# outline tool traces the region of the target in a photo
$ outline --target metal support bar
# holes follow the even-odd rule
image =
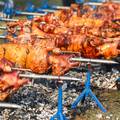
[[[55,6],[57,5],[54,6],[53,4],[52,8],[55,9],[70,9],[70,7],[64,6]]]
[[[62,85],[59,85],[58,88],[58,110],[56,114],[52,117],[51,116],[50,120],[57,120],[55,119],[60,120],[67,120],[67,119],[63,113],[63,109],[62,98],[63,95],[62,90]]]
[[[0,26],[0,29],[5,30],[8,28],[4,26]]]
[[[88,5],[99,6],[103,4],[104,3],[96,2],[88,2],[84,3],[84,5]]]
[[[39,13],[27,12],[16,11],[16,14],[19,15],[28,15],[39,16],[43,16],[47,14],[45,13]]]
[[[13,22],[18,22],[19,20],[18,19],[14,19],[4,18],[0,18],[0,21]]]
[[[83,58],[79,57],[81,58],[71,58],[71,61],[75,61],[84,62],[88,62],[92,63],[90,62],[95,63],[99,63],[112,64],[118,64],[120,63],[113,61],[109,60],[95,59],[91,59]]]
[[[91,89],[91,84],[90,80],[91,78],[91,74],[90,70],[87,71],[87,75],[86,78],[87,76],[85,84],[85,88],[81,94],[79,94],[81,95],[77,97],[77,98],[71,106],[72,109],[75,109],[77,107],[78,103],[82,101],[82,100],[86,100],[85,99],[89,94],[90,98],[91,96],[92,98],[96,103],[101,110],[102,112],[106,112],[106,110],[97,98],[93,93]],[[89,68],[88,67],[88,69],[89,69]]]
[[[61,76],[57,76],[47,75],[43,75],[33,74],[29,73],[31,74],[19,74],[20,77],[29,78],[40,79],[38,78],[49,79],[56,80],[56,79],[60,80],[59,79],[66,81],[66,80],[73,81],[77,81],[82,82],[82,80],[78,78],[71,77]]]
[[[7,30],[7,27],[5,26],[0,26],[0,29],[5,30]],[[16,28],[18,31],[22,29],[18,27],[19,28]]]
[[[0,39],[6,39],[6,36],[0,35]]]
[[[12,67],[11,69],[13,70],[24,71],[32,72],[33,71],[29,69],[19,68]]]
[[[10,103],[6,103],[0,102],[0,107],[5,108],[16,108],[20,109],[23,108],[19,105]]]
[[[120,3],[120,1],[118,0],[114,0],[111,2]]]
[[[49,12],[53,13],[57,11],[57,10],[45,9],[39,9],[39,11],[44,12]]]
[[[4,35],[0,35],[0,39],[5,39],[8,38]],[[43,39],[50,39],[48,38],[44,38],[41,36],[36,36],[36,38]],[[19,27],[18,30],[21,30]],[[14,37],[15,40],[17,37]]]

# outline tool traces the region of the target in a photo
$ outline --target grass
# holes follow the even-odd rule
[[[31,2],[37,7],[38,7],[42,4],[40,3],[44,1],[45,0],[14,0],[15,4],[15,6],[20,7],[21,8],[22,6],[22,8],[26,6],[27,2]],[[62,5],[62,0],[48,0],[48,2],[51,6],[53,4],[58,5]],[[0,1],[4,1],[5,0],[0,0]]]

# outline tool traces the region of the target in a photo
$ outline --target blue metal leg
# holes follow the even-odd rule
[[[78,95],[78,97],[75,101],[71,106],[72,109],[76,108],[77,104],[82,100],[84,100],[89,94],[93,99],[93,101],[94,99],[100,109],[103,111],[101,112],[106,112],[106,110],[102,105],[97,98],[93,93],[91,90],[91,82],[90,84],[91,74],[89,70],[87,73],[87,79],[85,83],[85,89],[83,91],[79,97]]]
[[[101,111],[106,112],[108,112],[106,110],[97,98],[93,93],[91,90],[90,88],[89,93],[98,106],[101,110]]]
[[[58,110],[56,114],[52,117],[51,118],[50,120],[56,120],[54,119],[61,120],[67,120],[67,119],[63,113],[62,102],[62,85],[60,85],[58,89]]]
[[[84,98],[86,92],[86,88],[81,94],[79,97],[78,95],[78,97],[72,105],[71,108],[74,109],[75,109],[80,101]]]

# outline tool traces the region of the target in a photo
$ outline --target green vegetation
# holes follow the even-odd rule
[[[25,7],[27,2],[31,2],[37,6],[38,8],[41,4],[41,1],[43,0],[14,0],[15,4],[15,6],[23,8],[21,7]],[[50,5],[53,4],[58,5],[62,5],[62,0],[48,0],[48,2]],[[0,1],[4,1],[5,0],[0,0]]]

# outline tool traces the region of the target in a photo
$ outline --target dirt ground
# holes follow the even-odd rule
[[[101,112],[99,108],[96,105],[96,108],[92,108],[88,109],[83,112],[81,112],[82,106],[82,105],[75,111],[77,111],[76,113],[77,115],[75,116],[75,120],[120,120],[120,91],[116,91],[108,90],[105,91],[101,90],[96,90],[94,91],[99,99],[103,105],[107,110],[107,112],[105,113]]]

